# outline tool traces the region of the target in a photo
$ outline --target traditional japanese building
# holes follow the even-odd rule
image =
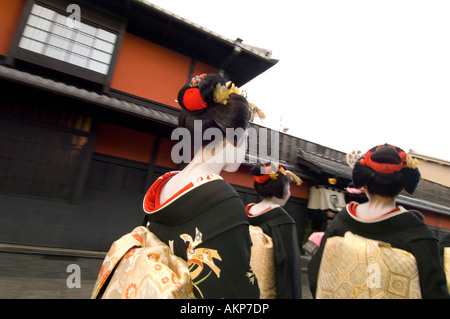
[[[241,40],[230,40],[144,1],[134,0],[115,0],[81,1],[49,0],[12,0],[0,2],[0,186],[0,243],[106,251],[113,241],[143,222],[142,200],[145,192],[157,177],[168,171],[181,168],[171,160],[171,148],[177,141],[171,140],[171,133],[176,126],[179,109],[176,99],[179,89],[196,74],[219,72],[238,86],[242,86],[276,64],[269,50],[252,47]],[[292,195],[285,208],[295,219],[299,228],[299,243],[303,240],[304,231],[308,224],[308,201],[311,187],[325,185],[330,177],[337,177],[336,189],[343,189],[349,180],[349,170],[342,161],[344,153],[282,133],[267,129],[268,146],[273,144],[272,133],[279,134],[279,161],[303,179],[303,185],[291,187]],[[424,208],[427,222],[437,229],[450,229],[450,202],[442,195],[443,202],[404,196],[404,202],[413,207]],[[258,200],[249,171],[249,164],[271,157],[253,158],[250,152],[240,170],[234,174],[224,173],[223,177],[233,185],[246,203]],[[255,132],[262,127],[252,123]],[[444,195],[449,193],[445,186]]]

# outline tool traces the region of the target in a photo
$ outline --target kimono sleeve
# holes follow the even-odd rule
[[[228,299],[259,299],[259,288],[256,278],[250,268],[250,250],[251,244],[248,225],[242,224],[229,229],[211,238],[200,245],[199,248],[204,247],[203,249],[216,252],[216,258],[214,262],[215,268],[214,274],[210,267],[205,266],[201,273],[193,279],[194,288],[194,292],[199,298]],[[196,269],[191,269],[191,275],[195,273]]]
[[[275,275],[277,299],[301,299],[302,295],[301,270],[301,259],[299,247],[297,240],[296,228],[294,224],[289,223],[277,226],[272,228],[272,237],[274,246],[275,266]]]
[[[420,240],[416,240],[409,245],[412,253],[416,259],[419,273],[420,283],[423,299],[433,299],[450,298],[446,283],[445,273],[443,269],[438,246],[435,240],[424,239]]]

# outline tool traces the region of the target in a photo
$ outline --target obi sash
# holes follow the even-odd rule
[[[415,257],[411,253],[392,247],[386,243],[362,237],[346,231],[344,237],[338,236],[327,238],[319,270],[316,298],[323,299],[421,299],[421,294],[418,269]]]

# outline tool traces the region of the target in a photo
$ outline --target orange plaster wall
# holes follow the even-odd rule
[[[208,74],[209,73],[217,73],[218,71],[219,70],[215,68],[201,62],[197,61],[196,61],[194,65],[193,72],[193,76],[200,75],[204,73]]]
[[[426,224],[432,226],[436,226],[437,224],[437,218],[436,214],[428,212],[421,211],[422,215],[424,216],[424,220]]]
[[[450,229],[450,216],[442,215],[440,217],[440,223],[439,227],[447,229]]]
[[[427,225],[441,228],[450,229],[450,217],[445,215],[439,214],[423,211],[420,212],[424,215],[425,222]]]
[[[309,182],[304,180],[303,179],[303,183],[299,186],[295,185],[296,184],[291,183],[291,196],[300,198],[307,199],[309,198]]]
[[[253,183],[254,181],[250,173],[250,168],[246,166],[242,165],[241,165],[238,170],[238,171],[232,173],[224,171],[223,170],[220,174],[228,183],[238,185],[245,187],[253,188]]]
[[[159,146],[157,155],[155,161],[155,165],[161,166],[173,169],[178,169],[177,164],[174,163],[171,158],[171,153],[172,147],[180,141],[178,141],[165,138],[161,138]]]
[[[0,55],[8,55],[11,44],[14,36],[25,4],[25,0],[2,0],[0,3]]]
[[[137,96],[177,108],[181,108],[176,101],[179,90],[188,80],[191,63],[191,58],[131,34],[127,33],[124,36],[111,83],[111,88]],[[217,72],[217,69],[201,62],[196,61],[194,65],[193,76],[205,73]]]
[[[186,82],[189,72],[191,59],[190,58],[131,34],[125,33],[115,68],[111,84],[111,88],[178,108],[180,106],[175,102],[179,90]]]
[[[146,133],[106,123],[101,123],[96,144],[94,148],[94,152],[100,153],[108,155],[132,160],[146,163],[150,163],[156,136]]]
[[[420,209],[419,208],[419,212],[424,216],[424,220],[425,224],[429,225],[429,226],[442,228],[446,229],[450,229],[450,216],[445,215],[427,211]],[[406,206],[408,205],[402,205],[407,209],[415,209],[417,208]]]
[[[94,152],[117,157],[146,163],[150,163],[157,137],[154,135],[107,123],[101,123],[98,134],[96,144],[94,148]],[[163,166],[168,168],[177,169],[177,165],[171,160],[171,152],[172,146],[178,142],[165,138],[161,138],[155,161],[155,165]]]

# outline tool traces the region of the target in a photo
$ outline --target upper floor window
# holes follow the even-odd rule
[[[121,39],[125,31],[125,22],[123,17],[92,1],[78,1],[79,5],[72,4],[70,0],[28,0],[22,15],[18,30],[6,61],[10,64],[18,63],[21,67],[42,70],[55,70],[60,73],[50,72],[51,76],[64,77],[64,74],[107,86],[112,77],[114,65],[118,55]],[[79,8],[74,12],[73,7]]]
[[[108,72],[117,39],[117,35],[109,31],[80,22],[79,27],[75,28],[67,24],[68,17],[57,12],[34,3],[32,9],[19,42],[19,47],[28,50],[62,61],[106,75]]]

